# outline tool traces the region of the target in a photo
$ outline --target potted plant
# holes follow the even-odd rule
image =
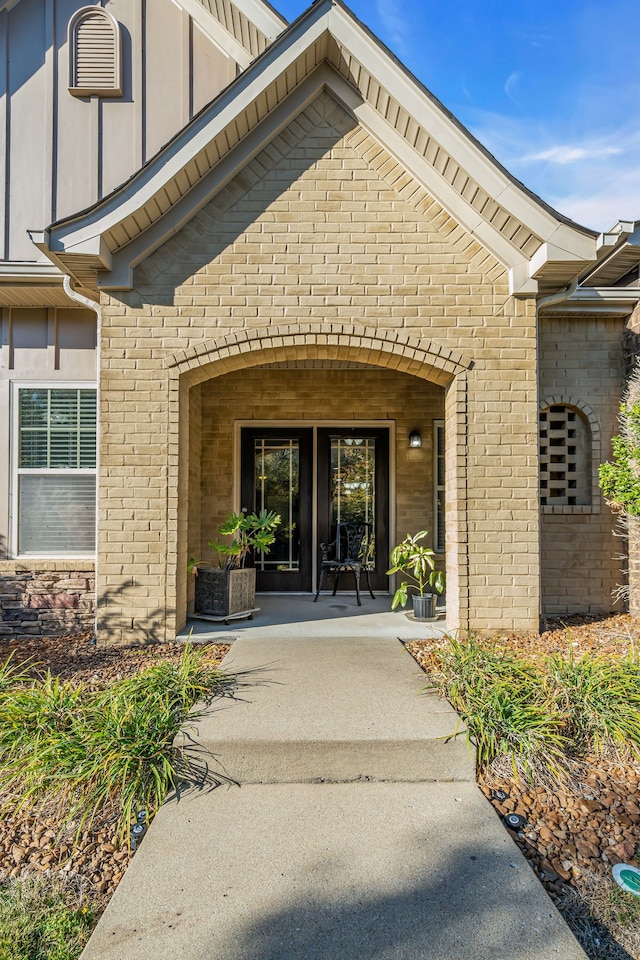
[[[390,558],[391,567],[386,574],[390,576],[398,573],[412,581],[403,580],[396,590],[391,608],[395,610],[399,605],[406,606],[409,588],[417,589],[417,593],[412,594],[414,615],[416,620],[434,619],[436,612],[437,595],[445,590],[445,573],[435,569],[435,552],[430,548],[418,543],[427,536],[428,531],[424,530],[413,535],[407,534],[406,538],[391,551]]]
[[[248,615],[255,609],[256,568],[247,564],[248,559],[259,553],[267,553],[275,540],[275,531],[282,518],[273,511],[263,510],[259,513],[249,513],[244,509],[240,514],[229,513],[217,531],[220,535],[232,537],[231,542],[209,541],[209,547],[218,555],[218,567],[189,558],[188,571],[197,575],[195,590],[195,612],[223,619],[233,616]]]

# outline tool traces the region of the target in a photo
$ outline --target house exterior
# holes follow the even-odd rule
[[[207,542],[229,510],[275,508],[284,519],[274,552],[258,562],[258,590],[313,593],[321,543],[342,519],[365,517],[375,526],[377,590],[386,590],[388,549],[407,533],[426,528],[447,576],[447,624],[453,629],[537,631],[541,614],[609,611],[619,579],[621,544],[597,484],[597,466],[609,454],[637,312],[640,225],[622,221],[601,236],[566,219],[516,181],[338,0],[318,0],[290,26],[263,0],[113,0],[91,7],[69,0],[0,0],[2,176],[0,251],[0,635],[63,633],[92,627],[95,615],[99,641],[171,640],[185,622],[193,590],[186,573],[188,556],[207,557]]]

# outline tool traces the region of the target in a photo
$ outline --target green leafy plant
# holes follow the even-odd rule
[[[84,897],[76,893],[70,886],[44,879],[32,880],[4,881],[0,886],[0,957],[4,960],[76,960],[87,941],[97,920],[97,907]]]
[[[218,534],[232,537],[230,544],[220,541],[209,541],[208,545],[218,555],[219,565],[230,569],[244,567],[249,554],[268,553],[275,540],[275,532],[281,521],[281,516],[274,511],[263,510],[258,513],[249,513],[243,510],[240,514],[230,513],[218,528]],[[188,564],[188,571],[197,573],[197,565],[202,562],[190,557]]]
[[[620,416],[621,434],[612,439],[613,460],[600,465],[599,478],[601,488],[608,501],[628,515],[634,517],[640,517],[640,365],[637,365],[629,379],[623,400],[620,407]]]
[[[118,816],[118,837],[124,840],[136,810],[144,807],[152,816],[169,792],[190,776],[213,783],[225,781],[187,754],[176,738],[187,720],[193,724],[201,712],[192,712],[196,702],[204,705],[229,689],[232,679],[206,662],[206,653],[187,645],[178,664],[160,663],[96,692],[66,684],[48,674],[43,678],[0,691],[0,788],[4,812],[45,803],[54,805],[81,828],[99,812]]]
[[[401,582],[395,592],[392,604],[394,611],[399,605],[406,606],[408,599],[408,591],[410,587],[417,589],[419,597],[423,597],[428,586],[437,593],[442,593],[445,588],[445,573],[435,569],[435,551],[418,542],[428,536],[428,531],[424,530],[412,535],[408,534],[403,541],[392,549],[390,556],[391,567],[387,572],[388,576],[399,574],[410,579]]]

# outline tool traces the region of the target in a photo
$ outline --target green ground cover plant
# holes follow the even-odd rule
[[[91,902],[66,885],[48,880],[8,881],[0,884],[0,960],[76,960],[88,939],[96,920],[96,909]]]
[[[126,838],[137,809],[145,809],[152,817],[169,793],[189,778],[214,784],[226,779],[209,770],[205,761],[190,756],[176,739],[187,721],[193,725],[200,714],[192,711],[196,703],[204,705],[233,687],[231,678],[206,662],[206,653],[187,645],[178,663],[159,663],[97,691],[52,677],[47,671],[41,679],[29,679],[24,668],[14,671],[10,662],[0,668],[0,812],[5,814],[43,804],[65,812],[65,822],[76,821],[79,830],[97,814],[114,813],[118,820],[116,835],[121,843]]]
[[[529,661],[494,643],[471,636],[463,640],[449,638],[437,654],[437,667],[433,684],[451,703],[463,720],[468,738],[476,747],[478,769],[482,770],[499,758],[508,758],[515,774],[522,773],[530,780],[538,771],[545,770],[557,777],[564,775],[569,761],[588,755],[640,756],[640,661],[637,656],[614,658],[589,655],[573,656],[569,638],[567,656],[553,655]]]
[[[468,738],[476,747],[478,768],[482,769],[498,757],[505,756],[510,759],[515,773],[522,771],[530,775],[540,764],[557,773],[562,765],[567,742],[564,733],[564,717],[556,708],[547,686],[543,683],[535,665],[512,655],[507,651],[473,637],[463,641],[451,638],[447,646],[439,651],[440,672],[435,684],[450,701],[465,723]]]

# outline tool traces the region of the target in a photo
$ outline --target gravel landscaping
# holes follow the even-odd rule
[[[640,864],[640,762],[613,756],[591,756],[571,764],[570,777],[559,785],[549,776],[532,783],[514,777],[510,764],[498,760],[479,777],[479,785],[500,816],[517,812],[524,820],[523,826],[511,834],[589,955],[596,960],[640,960],[640,899],[621,891],[612,880],[611,867],[618,862]],[[115,840],[115,819],[97,819],[76,836],[76,823],[63,828],[53,810],[40,809],[14,814],[0,821],[0,880],[40,877],[57,879],[84,896],[98,915],[112,894],[134,854]],[[92,645],[90,634],[45,639],[33,638],[0,642],[0,662],[11,656],[15,664],[31,660],[34,676],[50,670],[53,675],[97,690],[158,662],[178,662],[182,649],[174,644],[127,648]],[[530,660],[556,653],[578,657],[585,652],[620,657],[633,653],[640,638],[640,621],[623,615],[595,621],[572,617],[567,623],[549,621],[544,634],[525,636],[503,634],[491,639]],[[405,645],[427,673],[433,672],[443,641],[417,641]],[[220,643],[209,648],[214,663],[219,663],[230,647]]]

